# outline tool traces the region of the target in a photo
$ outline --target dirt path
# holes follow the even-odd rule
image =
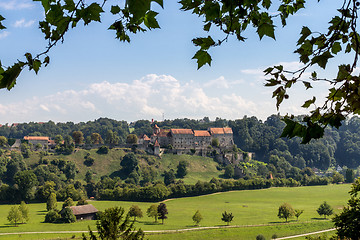
[[[185,229],[163,230],[154,230],[144,231],[145,233],[152,234],[158,234],[183,232],[192,231],[209,230],[213,229],[230,228],[239,228],[254,227],[265,226],[280,225],[278,224],[262,224],[258,225],[243,225],[223,226],[203,227],[189,228]],[[45,232],[24,232],[4,233],[0,233],[0,236],[9,235],[18,235],[37,234],[63,234],[70,233],[68,234],[75,233],[88,233],[88,231],[49,231]],[[319,234],[327,232],[334,231],[335,229],[333,228],[331,229],[330,229],[319,231],[308,233],[290,236],[285,237],[277,238],[277,240],[282,240],[296,238],[310,235]],[[98,231],[94,231],[92,232],[96,232]]]

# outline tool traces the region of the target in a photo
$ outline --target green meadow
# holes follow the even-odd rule
[[[154,223],[152,219],[146,216],[146,209],[153,203],[112,201],[94,201],[90,202],[100,211],[113,206],[123,206],[126,210],[133,204],[139,205],[145,215],[136,224],[136,228],[141,228],[146,231],[183,229],[194,228],[192,216],[197,209],[201,212],[203,219],[200,224],[201,227],[221,227],[225,225],[221,220],[221,213],[225,211],[232,212],[235,217],[230,226],[240,226],[235,228],[226,228],[207,230],[201,230],[178,233],[171,233],[151,235],[147,233],[147,238],[152,239],[254,239],[258,234],[262,234],[269,240],[274,233],[279,237],[326,229],[333,227],[331,221],[319,217],[316,210],[323,201],[327,201],[334,209],[335,213],[339,212],[346,203],[349,197],[348,193],[351,185],[347,184],[336,185],[288,188],[272,188],[268,189],[227,192],[201,196],[166,200],[166,204],[169,213],[164,225]],[[55,224],[43,223],[45,213],[45,203],[39,204],[28,204],[30,211],[30,221],[17,227],[10,226],[6,218],[10,205],[0,205],[0,234],[5,233],[63,231],[86,231],[89,225],[95,231],[95,221],[85,221],[68,224]],[[303,209],[304,213],[300,217],[298,223],[295,218],[286,223],[277,217],[277,212],[279,205],[287,201],[296,209]],[[58,239],[57,237],[71,238],[73,235],[79,238],[81,234],[35,234],[27,235],[21,234],[0,236],[0,239]],[[59,209],[62,203],[57,203]]]

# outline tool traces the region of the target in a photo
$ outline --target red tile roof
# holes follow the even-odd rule
[[[40,141],[38,140],[48,141],[50,140],[49,137],[43,136],[26,136],[25,135],[24,140],[35,140]]]
[[[150,141],[150,138],[145,134],[144,134],[139,138],[142,139],[146,141]]]
[[[233,133],[231,128],[211,128],[208,130],[212,133],[210,134],[231,134]]]
[[[194,130],[194,134],[196,137],[200,136],[198,137],[203,136],[209,136],[210,138],[210,134],[209,131],[203,130]]]
[[[154,146],[155,147],[160,147],[160,145],[156,139]]]
[[[158,134],[159,137],[166,137],[167,135],[170,131],[170,129],[160,129],[160,132]]]
[[[171,129],[171,132],[174,134],[191,134],[191,135],[193,134],[193,130],[191,129]]]

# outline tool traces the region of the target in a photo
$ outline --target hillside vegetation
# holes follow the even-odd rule
[[[200,224],[201,227],[212,226],[222,226],[226,224],[221,221],[221,212],[226,211],[233,213],[234,219],[231,225],[237,225],[241,226],[254,225],[253,227],[245,227],[233,229],[224,229],[205,231],[197,231],[189,233],[184,233],[147,236],[151,239],[179,239],[183,237],[191,239],[204,239],[204,235],[211,239],[217,239],[223,235],[225,239],[254,239],[260,233],[264,234],[267,240],[276,233],[279,237],[325,229],[333,227],[331,222],[322,218],[317,214],[316,210],[323,201],[327,201],[334,209],[337,214],[347,202],[350,184],[335,185],[289,188],[274,188],[262,190],[237,191],[169,200],[165,202],[169,213],[164,225],[154,223],[154,219],[146,216],[137,220],[136,227],[146,231],[151,230],[182,229],[195,227],[191,216],[198,210],[202,213],[203,219]],[[30,221],[15,228],[9,225],[4,217],[0,218],[0,233],[8,232],[65,231],[72,231],[87,230],[88,225],[95,230],[95,221],[82,221],[69,224],[57,224],[43,223],[46,212],[46,207],[44,203],[38,204],[28,204],[30,211]],[[297,223],[294,217],[290,219],[290,223],[283,225],[285,220],[280,220],[277,216],[278,207],[285,202],[289,202],[295,209],[303,209],[304,213],[300,217]],[[126,209],[135,204],[139,206],[144,214],[151,203],[120,201],[90,201],[99,211],[114,206],[120,206]],[[5,217],[10,205],[0,205],[0,215]],[[11,239],[32,239],[30,235],[15,236]],[[260,224],[270,224],[271,226],[254,227]],[[9,236],[0,237],[0,239],[10,239]]]

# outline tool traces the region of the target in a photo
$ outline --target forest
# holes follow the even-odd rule
[[[98,133],[106,143],[109,133],[116,134],[117,138],[116,144],[126,144],[126,139],[130,132],[138,136],[144,134],[151,135],[153,131],[153,124],[157,124],[161,128],[188,128],[201,130],[210,127],[224,127],[228,126],[232,128],[234,135],[234,141],[237,147],[244,151],[255,153],[256,159],[264,162],[268,162],[271,155],[276,155],[283,158],[293,166],[300,168],[309,167],[325,170],[332,166],[345,166],[351,168],[357,168],[360,164],[359,158],[360,154],[360,119],[355,116],[343,122],[339,129],[329,127],[325,129],[325,133],[323,138],[317,140],[313,140],[307,144],[301,144],[301,139],[296,137],[291,139],[280,137],[285,124],[278,115],[271,115],[265,121],[252,117],[245,116],[241,119],[233,120],[229,120],[218,118],[211,122],[208,117],[198,120],[183,118],[185,119],[166,120],[159,122],[155,121],[154,123],[148,120],[140,120],[130,123],[104,118],[100,118],[94,121],[75,123],[71,122],[63,123],[54,123],[52,120],[44,123],[36,123],[32,122],[28,123],[14,124],[12,126],[4,125],[0,128],[0,135],[10,139],[20,138],[21,139],[25,136],[45,136],[54,137],[59,134],[64,137],[71,136],[74,131],[81,131],[85,139],[89,139],[92,133]]]

